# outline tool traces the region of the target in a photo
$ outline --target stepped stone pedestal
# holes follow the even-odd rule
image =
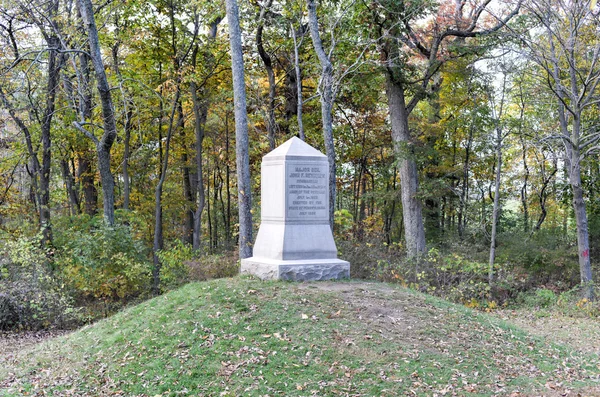
[[[329,177],[327,157],[298,138],[294,137],[263,157],[261,168],[261,223],[253,250],[254,257],[241,260],[241,273],[252,274],[262,279],[274,279],[304,281],[350,278],[350,263],[337,258],[337,250],[329,224]]]

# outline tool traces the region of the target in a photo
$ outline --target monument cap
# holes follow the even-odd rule
[[[293,137],[263,157],[263,161],[269,161],[286,159],[287,160],[322,159],[327,159],[326,155],[320,152],[297,137]]]

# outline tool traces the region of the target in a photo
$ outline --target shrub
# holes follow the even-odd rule
[[[581,299],[581,285],[568,291],[562,292],[558,297],[556,303],[556,308],[565,315],[572,317],[600,317],[600,305],[596,302],[590,301],[585,298]]]
[[[191,246],[178,242],[168,250],[159,251],[158,255],[161,262],[161,290],[163,291],[175,288],[191,281],[201,281],[218,278],[231,277],[239,273],[239,266],[236,253],[234,251],[223,254],[215,254],[207,255],[194,252]]]
[[[9,295],[4,293],[0,293],[0,330],[8,330],[17,327],[19,323],[19,318],[17,305]]]
[[[148,260],[142,243],[133,237],[128,226],[122,225],[109,226],[102,223],[97,228],[77,228],[62,231],[63,235],[59,236],[55,239],[58,253],[56,260],[56,264],[72,288],[82,297],[94,298],[109,301],[125,300],[149,290],[151,266]]]
[[[0,264],[0,323],[0,329],[38,329],[52,327],[67,328],[73,326],[81,320],[77,311],[73,309],[72,299],[68,294],[60,277],[53,271],[48,253],[39,246],[39,238],[23,238],[7,242],[4,249],[4,254],[8,260],[4,261]]]
[[[177,243],[172,247],[168,249],[159,251],[157,254],[161,263],[160,278],[160,287],[162,292],[167,291],[182,285],[190,280],[190,268],[185,262],[192,260],[194,256],[193,248],[189,244],[185,244],[178,240]]]
[[[202,281],[210,279],[229,277],[233,277],[239,273],[239,265],[237,251],[234,251],[222,254],[212,254],[188,261],[186,263],[190,270],[190,280],[197,281]]]
[[[554,291],[547,289],[541,288],[534,291],[529,291],[521,293],[517,298],[517,302],[522,304],[527,307],[534,308],[547,308],[557,303],[558,297]]]
[[[225,254],[215,254],[207,255],[195,252],[190,245],[178,241],[175,245],[167,249],[158,252],[158,256],[161,263],[160,282],[162,292],[173,289],[191,281],[201,281],[218,278],[231,277],[239,273],[239,267],[236,250]]]

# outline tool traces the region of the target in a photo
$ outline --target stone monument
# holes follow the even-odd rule
[[[329,182],[328,161],[326,156],[301,140],[294,137],[263,157],[261,168],[261,223],[253,250],[254,257],[241,260],[241,273],[252,274],[262,279],[275,279],[304,281],[349,278],[350,263],[337,258],[337,251],[329,222]]]

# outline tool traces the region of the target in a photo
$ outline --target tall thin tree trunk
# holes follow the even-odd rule
[[[496,154],[497,160],[495,178],[495,183],[493,203],[492,227],[489,260],[488,279],[490,285],[494,284],[494,267],[496,246],[497,228],[500,211],[500,187],[501,179],[502,157],[502,133],[499,127],[496,128],[497,133],[496,142]]]
[[[229,146],[230,148],[229,139],[229,113],[226,109],[225,116],[225,150],[226,172],[226,181],[225,179],[226,187],[226,210],[227,214],[226,229],[226,240],[227,248],[230,249],[232,231],[231,230],[231,209],[230,174],[231,172],[229,164]]]
[[[61,161],[61,169],[66,190],[68,201],[69,203],[70,215],[76,215],[80,214],[80,203],[74,178],[67,160],[63,158]]]
[[[86,148],[78,156],[77,174],[82,190],[84,202],[84,212],[90,216],[96,216],[98,209],[98,192],[95,185],[95,173],[92,167],[93,152],[88,149],[86,144]],[[78,89],[79,101],[78,113],[81,121],[86,122],[91,122],[92,114],[92,106],[93,96],[90,81],[91,72],[89,67],[90,59],[88,53],[80,53],[79,58],[78,73],[79,85]]]
[[[267,129],[269,145],[271,151],[275,149],[275,131],[276,127],[275,112],[276,85],[274,72],[270,55],[265,51],[263,43],[263,38],[264,22],[266,14],[271,6],[273,0],[267,0],[265,4],[261,5],[259,20],[256,36],[256,42],[259,55],[265,66],[268,78],[269,86],[269,97],[267,105]]]
[[[248,124],[247,119],[246,96],[244,73],[243,54],[237,0],[226,0],[226,9],[229,27],[232,65],[236,130],[236,161],[238,180],[239,239],[239,259],[244,259],[252,256],[252,214],[251,187],[249,159]]]
[[[213,247],[215,252],[217,252],[218,246],[218,204],[217,206],[218,196],[217,175],[218,167],[216,163],[213,169],[213,198],[212,202],[213,212],[213,231],[214,235],[213,240]]]
[[[50,216],[50,182],[51,160],[51,132],[52,120],[55,110],[55,102],[60,80],[60,71],[62,64],[62,58],[58,53],[60,42],[56,35],[48,38],[47,43],[50,49],[48,63],[48,75],[46,95],[46,105],[42,121],[41,130],[42,152],[42,164],[40,176],[40,201],[39,205],[40,213],[40,223],[44,242],[49,244],[52,240],[52,232]],[[53,10],[49,13],[51,17],[57,10],[52,6]],[[56,8],[59,4],[55,4]]]
[[[190,167],[188,164],[188,159],[187,146],[185,142],[186,138],[185,134],[184,125],[185,119],[183,111],[183,106],[180,100],[177,106],[177,121],[176,125],[182,140],[182,151],[181,155],[182,169],[182,175],[184,191],[184,198],[185,202],[184,207],[184,224],[183,241],[188,244],[193,244],[194,216],[194,212],[193,208],[195,203],[191,177]]]
[[[132,113],[130,109],[126,114],[125,129],[124,147],[123,162],[123,197],[124,197],[123,208],[125,210],[129,210],[130,204],[130,193],[131,189],[130,185],[129,166],[130,148],[130,144],[132,124]]]
[[[194,217],[192,246],[194,250],[199,250],[201,242],[201,215],[204,209],[205,203],[205,196],[203,176],[203,152],[204,130],[206,119],[208,106],[200,102],[197,95],[197,86],[195,81],[191,81],[190,88],[193,105],[195,121],[195,136],[196,140],[195,144],[196,154],[196,175],[197,179],[196,186],[196,208],[194,212]]]
[[[333,136],[333,120],[332,113],[334,97],[333,90],[333,68],[330,60],[324,49],[322,41],[320,36],[316,8],[315,0],[307,0],[308,10],[308,23],[313,45],[321,66],[321,74],[319,88],[321,106],[323,133],[324,141],[329,164],[329,216],[330,226],[333,231],[334,219],[334,214],[336,199],[336,169],[335,150]]]
[[[595,299],[590,257],[589,235],[588,228],[588,223],[581,178],[581,170],[580,166],[581,156],[577,148],[571,147],[567,154],[567,164],[569,171],[569,180],[571,185],[573,197],[573,206],[577,228],[577,237],[581,283],[583,290],[583,297],[591,300]],[[578,120],[575,119],[573,129],[580,128],[578,124]]]
[[[461,193],[459,205],[458,226],[459,237],[462,241],[464,234],[467,222],[466,220],[467,216],[469,175],[470,163],[470,155],[475,125],[475,121],[473,119],[469,130],[469,134],[465,151],[465,158],[463,168],[463,178],[461,186]]]
[[[211,190],[210,177],[210,168],[207,173],[207,184],[206,193],[207,201],[206,199],[207,219],[208,226],[209,248],[209,252],[212,253],[213,251],[213,232],[211,206],[210,194]]]
[[[195,80],[191,80],[190,86],[195,122],[195,157],[196,167],[195,200],[195,209],[193,213],[193,225],[192,246],[195,251],[201,249],[201,218],[205,205],[205,195],[203,175],[203,144],[205,133],[206,122],[210,103],[206,89],[202,86],[201,93],[201,98],[198,97],[198,87]],[[210,24],[208,36],[210,43],[216,38],[218,24],[220,23],[222,17],[218,17]],[[196,45],[192,57],[192,64],[195,69],[199,47]],[[214,67],[214,60],[211,54],[205,62],[209,64],[204,66]]]
[[[527,162],[527,148],[524,139],[522,135],[520,135],[520,138],[522,146],[522,157],[524,170],[525,172],[524,177],[523,184],[521,188],[521,200],[523,208],[523,230],[528,233],[529,227],[529,218],[528,195],[528,191],[527,193],[529,174],[530,174],[529,169]]]
[[[303,123],[303,106],[302,83],[302,79],[300,66],[298,46],[297,39],[296,30],[291,22],[290,25],[294,46],[294,67],[296,76],[297,92],[297,118],[299,138],[304,141],[305,139],[305,135]]]
[[[168,168],[168,162],[171,138],[173,134],[175,113],[179,102],[181,93],[179,87],[180,83],[178,80],[175,96],[173,103],[169,122],[169,126],[165,144],[163,162],[162,161],[159,180],[155,189],[155,219],[153,245],[153,267],[152,271],[153,281],[152,288],[153,294],[158,295],[160,292],[160,279],[161,263],[157,253],[164,248],[163,225],[162,200],[163,186],[165,181]]]

